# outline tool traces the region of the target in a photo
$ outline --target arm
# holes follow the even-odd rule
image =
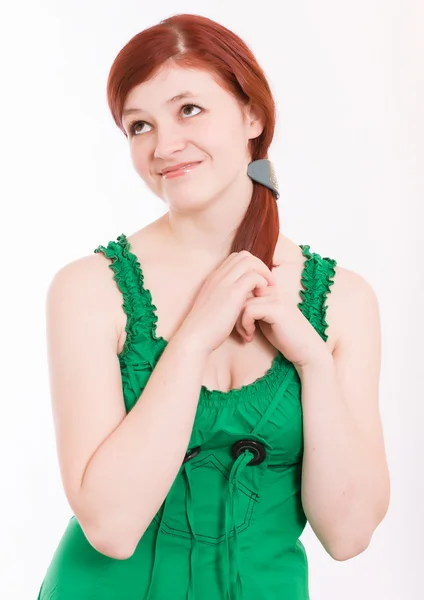
[[[384,442],[378,404],[378,397],[380,365],[380,325],[378,305],[374,292],[367,282],[353,272],[338,268],[338,286],[334,286],[334,306],[329,305],[329,309],[334,311],[334,319],[341,333],[333,355],[329,353],[298,369],[302,385],[302,403],[304,418],[304,449],[302,483],[302,503],[309,522],[315,533],[329,554],[337,560],[345,560],[362,552],[368,545],[374,531],[388,510],[390,491],[389,474],[385,454]]]
[[[193,426],[207,353],[192,343],[192,338],[181,330],[169,342],[148,381],[141,398],[127,416],[124,405],[117,349],[118,331],[110,316],[123,304],[119,292],[111,305],[111,281],[104,278],[113,276],[95,256],[84,258],[68,265],[56,274],[49,288],[47,306],[47,320],[49,363],[53,409],[60,468],[66,496],[88,540],[98,551],[115,558],[126,558],[133,553],[137,544],[165,498],[183,461]]]

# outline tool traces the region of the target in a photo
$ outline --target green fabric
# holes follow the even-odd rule
[[[125,560],[112,559],[96,551],[87,540],[76,518],[72,516],[49,565],[37,600],[304,600],[309,600],[307,555],[299,538],[307,522],[301,503],[301,477],[303,445],[301,382],[294,365],[279,352],[266,374],[249,385],[225,393],[202,386],[188,451],[200,446],[200,452],[182,465],[164,502],[141,539],[133,556]],[[119,357],[127,413],[133,408],[167,343],[165,339],[156,335],[156,310],[149,290],[144,287],[143,274],[136,256],[132,253],[126,236],[122,234],[117,239],[95,249],[110,259],[116,282],[123,295],[123,305],[127,318],[125,346]],[[310,252],[310,246],[300,245],[305,258],[301,281],[299,308],[323,339],[327,340],[326,299],[334,278],[336,261]],[[255,455],[247,449],[234,460],[231,450],[234,443],[244,439],[255,440],[262,443],[267,453],[265,460],[259,465],[247,465]]]

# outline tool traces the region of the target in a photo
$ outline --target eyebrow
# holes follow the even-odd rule
[[[174,96],[166,101],[166,104],[170,104],[180,100],[184,98],[193,98],[198,96],[192,92],[187,90],[175,96]],[[135,113],[142,112],[143,109],[139,108],[128,108],[123,111],[123,116],[124,116]]]

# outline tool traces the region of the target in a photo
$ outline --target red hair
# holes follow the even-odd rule
[[[159,23],[136,34],[120,51],[112,64],[107,83],[107,101],[115,122],[120,129],[126,134],[122,121],[122,112],[126,97],[132,88],[151,78],[164,63],[170,60],[180,66],[207,70],[217,79],[218,83],[243,104],[250,102],[262,116],[264,128],[260,136],[248,141],[252,160],[268,158],[267,153],[274,134],[275,124],[275,105],[267,79],[248,46],[232,31],[206,17],[189,14],[178,14],[164,20]],[[251,201],[233,239],[231,252],[247,250],[262,260],[269,268],[273,268],[272,260],[279,233],[279,212],[273,192],[263,185],[253,182],[253,192]]]

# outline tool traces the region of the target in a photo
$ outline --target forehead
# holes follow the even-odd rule
[[[190,93],[194,96],[206,96],[209,98],[222,98],[231,95],[220,84],[215,75],[208,71],[196,68],[190,68],[173,65],[160,68],[152,78],[134,87],[127,96],[124,105],[124,110],[129,107],[135,107],[148,110],[161,104],[165,104],[176,95]]]

